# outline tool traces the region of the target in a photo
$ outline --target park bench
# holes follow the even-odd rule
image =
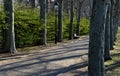
[[[76,35],[78,34],[74,34],[73,37],[74,39],[78,39],[80,37]]]

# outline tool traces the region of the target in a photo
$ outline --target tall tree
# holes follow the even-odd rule
[[[73,19],[74,15],[73,8],[73,0],[70,0],[70,5],[71,3],[70,7],[71,5],[70,14],[70,19],[69,32],[69,38],[70,40],[73,39]]]
[[[4,30],[4,44],[3,47],[4,45],[4,50],[7,52],[16,53],[17,51],[15,45],[15,39],[14,26],[14,1],[12,0],[4,0],[4,9],[6,13],[6,23],[8,23],[8,29]]]
[[[92,10],[92,6],[93,0],[88,0],[89,4],[90,11],[89,12],[89,17],[91,17]]]
[[[49,11],[49,7],[48,9],[49,5],[49,0],[46,0],[46,13],[50,12]]]
[[[41,0],[39,1],[40,5],[40,20],[43,26],[43,30],[42,33],[43,31],[42,38],[42,44],[45,45],[47,44],[47,40],[46,37],[47,33],[46,24],[46,0]]]
[[[69,8],[69,0],[63,0],[63,12],[66,14],[70,13],[67,11],[69,11],[68,6]]]
[[[76,30],[77,29],[76,33],[79,37],[80,33],[80,21],[81,11],[82,5],[84,1],[85,0],[80,1],[82,0],[79,0],[78,3],[78,7],[77,12],[78,10],[77,22],[77,26]]]
[[[115,26],[114,35],[114,41],[116,41],[116,36],[118,29],[118,23],[119,11],[119,4],[120,0],[115,0],[115,4],[114,15],[114,28]]]
[[[32,8],[35,8],[35,0],[29,0],[30,4]]]
[[[7,29],[3,29],[3,46],[4,52],[9,52],[10,44],[10,40],[9,36],[10,38],[9,33],[9,26],[7,25],[5,26],[8,26]],[[9,0],[5,0],[7,1],[4,0],[4,11],[6,12],[5,22],[8,23],[9,23],[9,12],[10,8],[8,2],[9,4]]]
[[[90,22],[90,35],[89,44],[89,48],[88,63],[88,76],[104,76],[104,42],[105,26],[105,21],[106,15],[105,17],[106,12],[106,8],[104,7],[106,7],[105,3],[106,5],[106,0],[93,0],[92,14]]]
[[[63,11],[63,0],[57,0],[59,4],[58,9],[58,42],[62,42],[63,36],[63,17],[62,19]]]
[[[113,47],[114,41],[114,30],[113,21],[114,17],[113,19],[114,7],[114,2],[115,1],[111,0],[111,5],[110,18],[110,50],[113,50],[115,48]]]
[[[110,0],[108,0],[107,4],[106,5],[107,14],[106,19],[105,32],[105,46],[104,55],[104,59],[105,61],[110,60],[111,60],[110,51],[110,8],[111,4]]]

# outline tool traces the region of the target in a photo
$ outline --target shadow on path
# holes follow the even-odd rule
[[[75,42],[66,44],[61,47],[59,47],[46,50],[48,51],[40,52],[26,54],[26,57],[20,58],[15,57],[16,59],[16,61],[12,62],[12,60],[13,58],[14,60],[14,55],[11,59],[11,62],[9,62],[6,64],[1,64],[0,67],[0,76],[12,76],[10,75],[15,76],[55,76],[66,73],[70,74],[67,76],[76,76],[71,74],[73,73],[71,71],[79,69],[87,66],[87,62],[83,60],[85,59],[83,58],[82,60],[82,57],[87,55],[88,53],[88,40],[85,39],[85,44],[84,41],[79,40]],[[0,57],[1,62],[3,60],[10,60],[10,58],[8,57],[7,57],[3,59],[1,58]],[[81,59],[82,61],[82,62],[80,61]],[[81,73],[82,75],[82,72]]]
[[[72,65],[69,66],[64,68],[56,69],[52,70],[48,70],[40,72],[34,73],[27,75],[28,76],[32,75],[36,76],[40,76],[38,75],[43,76],[56,76],[60,74],[66,73],[77,69],[83,68],[87,66],[87,62],[82,62],[84,63],[79,63]],[[83,75],[82,72],[81,74]],[[79,73],[79,75],[80,75],[80,74]]]

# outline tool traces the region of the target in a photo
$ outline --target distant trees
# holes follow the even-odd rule
[[[29,0],[30,2],[31,7],[34,8],[35,8],[36,4],[35,1],[37,0]]]
[[[80,1],[82,0],[78,0],[78,4],[77,11],[77,26],[76,31],[77,29],[76,33],[79,37],[80,34],[80,25],[81,13],[82,5],[84,1],[85,0]]]
[[[120,16],[119,18],[120,14],[120,0],[115,0],[115,10],[114,8],[115,12],[115,17],[114,15],[115,19],[115,23],[114,21],[115,25],[115,42],[116,40],[116,36],[118,29],[119,20]]]
[[[80,35],[80,31],[81,31],[80,27],[81,23],[80,25],[80,19],[83,17],[87,17],[85,18],[90,19],[89,17],[91,13],[91,9],[92,7],[91,5],[95,2],[92,2],[92,0],[63,0],[65,1],[61,0],[55,0],[58,1],[59,5],[58,14],[58,31],[57,36],[59,37],[57,37],[59,42],[62,42],[63,38],[63,37],[65,33],[63,33],[65,28],[66,29],[69,30],[67,34],[66,34],[69,39],[73,39],[73,34],[75,34]],[[105,36],[108,37],[109,35],[110,34],[110,38],[108,39],[105,38],[105,44],[111,44],[109,45],[111,46],[105,45],[105,46],[109,48],[110,47],[110,49],[113,49],[113,43],[114,43],[117,30],[117,24],[115,24],[118,18],[117,19],[116,12],[118,16],[118,5],[117,1],[119,1],[120,0],[115,1],[111,0],[111,5],[110,3],[108,8],[106,7],[104,7],[110,11],[109,14],[111,16],[106,15],[107,19],[106,20],[106,25],[105,27],[108,27],[108,28],[105,28]],[[47,44],[47,26],[46,21],[47,23],[46,11],[49,14],[54,13],[52,12],[54,11],[50,11],[48,12],[49,8],[50,10],[54,5],[54,1],[50,0],[38,0],[36,1],[39,1],[40,7],[40,23],[42,27],[43,25],[42,30],[43,28],[42,33],[43,33],[42,36],[40,36],[42,39],[40,43],[45,44]],[[8,34],[9,30],[5,29],[3,29],[4,33],[3,35],[4,37],[4,45],[3,43],[4,49],[8,49],[5,47],[10,47],[9,39],[10,39]],[[22,7],[27,6],[25,7],[30,8],[31,10],[31,7],[26,7],[28,6],[30,5],[31,6],[34,8],[35,6],[35,2],[36,0],[14,0],[16,1],[22,3],[20,2],[27,4],[27,2],[31,4],[27,5],[23,5]],[[4,10],[8,12],[9,12],[11,8],[7,6],[10,6],[7,2],[3,1],[5,2],[4,6]],[[9,22],[10,13],[7,13],[8,17],[6,17],[6,23]],[[64,28],[63,29],[64,25],[64,21],[65,17],[67,19],[66,22],[67,26]],[[110,28],[109,30],[109,26],[106,26],[109,25],[110,25]],[[13,29],[15,28],[13,27],[12,27]],[[110,30],[110,33],[108,31]],[[9,0],[5,0],[7,1]],[[53,15],[55,14],[51,14]],[[110,16],[110,20],[109,18]],[[106,47],[105,49],[107,49]],[[14,23],[14,20],[13,21]],[[68,21],[70,22],[67,22]],[[109,43],[108,42],[109,40]]]
[[[55,0],[59,3],[57,18],[58,16],[58,21],[57,25],[58,23],[57,32],[58,30],[57,35],[59,37],[57,37],[58,42],[62,42],[63,40],[63,38],[69,38],[73,39],[73,35],[75,32],[78,36],[80,33],[80,20],[82,16],[83,18],[82,13],[84,11],[81,11],[83,3],[81,2],[84,0],[79,0],[79,3],[77,3],[77,0],[76,1],[68,0]],[[13,4],[17,5],[20,4],[19,6],[15,7],[16,10],[15,9],[15,15],[16,15],[16,13],[21,13],[16,11],[19,11],[20,9],[22,14],[24,12],[22,12],[23,8],[29,11],[34,12],[32,11],[37,11],[38,13],[38,8],[40,11],[40,17],[39,19],[41,27],[39,28],[40,34],[40,38],[38,38],[38,40],[40,43],[41,44],[46,45],[47,43],[47,38],[48,36],[47,31],[49,31],[47,27],[47,20],[46,13],[47,11],[48,16],[54,18],[55,15],[52,10],[53,10],[54,2],[53,0],[14,0]],[[11,40],[10,41],[10,28],[9,25],[11,20],[13,22],[11,23],[13,26],[11,26],[11,29],[14,30],[14,20],[13,16],[14,17],[14,13],[12,11],[12,16],[10,16],[11,11],[10,10],[15,8],[14,7],[12,8],[11,9],[10,0],[3,0],[4,2],[4,9],[6,12],[6,14],[5,23],[9,23],[5,26],[8,26],[8,29],[3,29],[3,34],[2,32],[3,36],[0,38],[4,38],[3,42],[3,46],[1,46],[5,49],[3,50],[9,50],[11,43],[10,45]],[[21,40],[24,40],[24,38],[19,39],[17,34],[17,37],[16,35],[17,40],[16,41],[18,47],[19,43],[23,45],[26,43],[28,44],[30,43],[31,45],[34,40],[31,36],[32,39],[27,40],[29,41],[30,40],[32,41],[27,43],[26,38],[25,41],[18,42]],[[36,22],[34,23],[27,24],[27,27],[31,27],[32,26],[33,28],[33,25],[40,24]],[[27,19],[27,21],[25,20],[25,24],[26,23],[30,17],[28,19],[25,14],[24,19],[23,17],[23,15],[21,16],[24,20],[25,19]],[[24,22],[22,23],[23,22],[16,23],[16,20],[15,23],[15,28],[17,24],[18,25],[20,25],[22,24],[23,26]],[[12,39],[13,37],[13,41],[14,41],[14,37],[15,37],[14,32],[11,32],[12,35],[11,36],[13,36],[11,39]],[[51,23],[49,24],[48,25],[54,25],[52,24],[55,23],[51,21]],[[37,6],[36,9],[32,9],[32,8],[36,7],[34,6]],[[40,6],[40,8],[36,5],[39,4]],[[54,37],[51,36],[51,41]],[[15,18],[18,18],[18,14],[16,17]],[[14,43],[16,42],[13,42],[12,41],[12,43],[15,45]],[[37,40],[36,38],[35,41],[37,42]],[[52,31],[52,32],[53,33],[55,31]],[[78,17],[77,18],[77,19],[74,18]],[[53,29],[50,30],[50,31],[53,30]],[[21,37],[20,34],[19,37]],[[31,18],[33,19],[32,16]],[[16,29],[15,32],[16,34]],[[77,11],[76,9],[77,7]],[[53,26],[49,26],[51,27]],[[52,27],[54,28],[54,26]],[[42,36],[41,34],[42,32]],[[37,43],[35,43],[37,44],[39,43]],[[18,34],[18,31],[17,32]]]

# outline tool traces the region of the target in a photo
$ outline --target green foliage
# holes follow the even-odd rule
[[[55,39],[55,18],[53,14],[48,14],[47,17],[47,40],[50,41]]]
[[[3,29],[7,28],[5,22],[4,18],[5,20],[5,13],[1,11],[0,12],[0,47],[1,49],[3,39],[2,34],[2,28],[5,28]]]
[[[63,27],[64,25],[63,30],[63,38],[68,38],[69,36],[69,25],[70,21],[68,17],[65,16],[63,19]]]
[[[83,35],[90,33],[89,32],[89,26],[90,22],[89,19],[83,17],[82,19],[81,17],[80,24],[80,34]],[[64,38],[68,38],[69,34],[69,25],[70,21],[68,17],[64,17],[63,22],[64,20],[63,24],[64,22],[63,32],[64,30],[63,34],[64,32],[63,36],[64,34]],[[76,20],[74,20],[73,25],[74,29],[74,33],[76,33],[77,24]]]
[[[106,68],[110,68],[114,66],[115,66],[115,67],[111,69],[106,71],[106,72],[113,73],[115,74],[113,76],[117,75],[115,76],[120,75],[120,66],[119,68],[120,60],[120,51],[119,53],[120,47],[120,26],[118,29],[117,37],[116,35],[117,39],[114,46],[114,50],[112,50],[110,51],[112,58],[112,60],[106,61],[105,64]]]
[[[32,9],[28,7],[21,7],[23,6],[20,7],[16,9],[15,10],[15,30],[16,46],[19,47],[23,47],[28,46],[37,45],[41,43],[42,35],[43,31],[42,33],[42,30],[44,27],[40,20],[39,9],[35,8],[37,9]],[[47,41],[54,41],[55,37],[55,15],[53,13],[49,13],[47,16]],[[2,29],[8,29],[8,25],[5,21],[5,14],[4,12],[0,12],[1,16],[0,14],[0,44],[2,40],[3,42],[2,33]],[[63,20],[63,36],[64,38],[68,38],[69,34],[69,18],[65,16],[62,17],[64,17]],[[80,33],[83,34],[84,34],[88,33],[89,29],[88,31],[89,20],[85,18],[82,18],[81,21],[81,25],[80,27],[81,29]],[[74,28],[76,28],[76,23],[74,20]],[[74,29],[74,34],[76,30],[77,29]],[[21,9],[22,8],[24,9]]]
[[[43,30],[41,28],[43,27],[39,24],[41,24],[40,21],[39,15],[39,11],[36,9],[29,9],[25,10],[27,9],[24,9],[20,10],[16,10],[15,13],[15,27],[16,41],[16,45],[20,47],[26,46],[27,44],[27,46],[30,45],[35,45],[40,44],[39,40],[40,42],[40,35],[43,33],[39,31]]]
[[[90,23],[89,19],[83,18],[82,18],[80,22],[80,34],[82,35],[90,33],[89,32],[89,27]]]

